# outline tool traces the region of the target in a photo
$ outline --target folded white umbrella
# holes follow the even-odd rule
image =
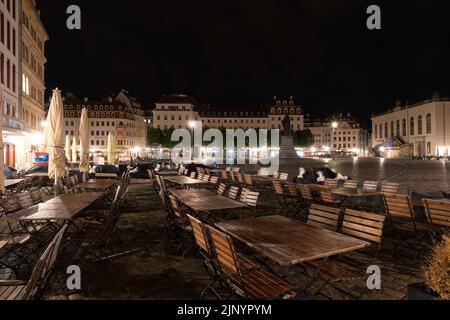
[[[70,136],[68,135],[66,135],[65,152],[65,154],[67,161],[71,162],[72,161],[71,156],[71,145]]]
[[[110,165],[114,164],[115,160],[116,146],[116,140],[114,135],[111,131],[108,135],[108,161]]]
[[[73,137],[72,146],[72,162],[76,162],[78,160],[77,153],[77,138],[75,137]]]
[[[79,169],[80,167],[80,172],[85,173],[89,173],[90,171],[89,153],[90,147],[90,126],[88,117],[88,113],[87,109],[83,109],[82,111],[79,131],[80,137],[80,164]]]
[[[45,129],[45,146],[49,154],[49,160],[48,171],[49,177],[55,179],[55,183],[64,177],[66,169],[65,166],[64,138],[63,125],[63,106],[62,102],[61,91],[57,89],[54,89],[47,118],[47,125]]]

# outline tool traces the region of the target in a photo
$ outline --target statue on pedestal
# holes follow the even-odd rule
[[[286,115],[282,122],[283,130],[283,136],[290,136],[292,135],[291,128],[291,120],[289,116],[287,115]]]

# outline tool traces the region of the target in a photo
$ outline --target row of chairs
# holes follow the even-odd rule
[[[332,188],[339,187],[343,187],[353,189],[361,189],[369,191],[377,191],[385,193],[399,193],[400,189],[400,184],[398,183],[387,182],[367,181],[348,180],[342,181],[331,179],[325,179],[324,185]]]

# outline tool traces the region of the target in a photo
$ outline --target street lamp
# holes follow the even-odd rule
[[[338,122],[332,122],[332,126],[331,124],[332,130],[332,136],[333,152],[333,161],[334,161],[336,157],[335,158],[336,152],[336,147],[334,147],[335,143],[335,134],[334,136],[335,131],[339,126]]]

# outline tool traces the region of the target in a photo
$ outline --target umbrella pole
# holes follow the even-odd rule
[[[56,198],[59,194],[58,179],[57,173],[57,169],[55,167],[55,173],[54,171],[55,179],[54,185],[55,191],[55,196]]]

